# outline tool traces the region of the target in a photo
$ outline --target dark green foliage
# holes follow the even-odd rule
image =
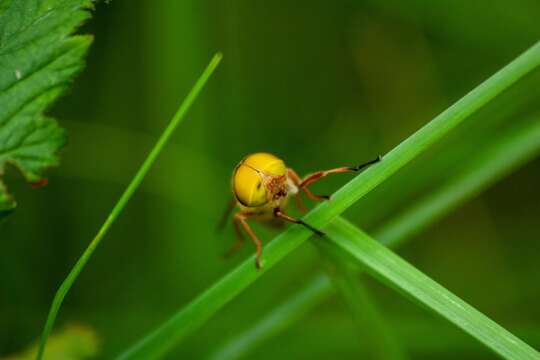
[[[42,173],[45,169],[58,164],[58,151],[65,143],[65,134],[54,119],[45,116],[44,112],[59,95],[64,92],[74,76],[83,66],[83,59],[92,40],[91,36],[68,36],[90,16],[88,10],[92,3],[88,0],[52,0],[46,1],[24,0],[5,1],[0,4],[0,218],[13,209],[16,204],[1,181],[7,165],[13,165],[20,171],[28,182],[39,185],[44,181]]]
[[[166,359],[328,359],[387,358],[488,360],[497,353],[507,357],[536,357],[540,342],[539,288],[532,285],[539,279],[538,198],[540,135],[540,74],[535,55],[516,65],[499,81],[491,81],[442,116],[443,121],[420,136],[411,135],[540,40],[540,3],[528,0],[456,1],[431,5],[419,0],[281,2],[170,0],[145,1],[100,2],[95,17],[82,32],[96,35],[86,71],[77,79],[72,93],[47,112],[67,128],[70,140],[59,168],[48,173],[50,185],[42,191],[32,191],[10,167],[3,178],[20,204],[16,214],[0,220],[0,356],[19,353],[37,340],[55,292],[61,282],[45,331],[49,331],[59,310],[51,336],[74,320],[94,328],[100,340],[98,359],[161,355]],[[234,258],[223,260],[221,255],[236,240],[231,226],[219,235],[213,230],[230,195],[230,172],[239,159],[253,151],[273,151],[301,175],[320,169],[356,164],[385,153],[384,162],[356,178],[344,174],[328,177],[312,187],[319,194],[335,193],[334,202],[320,206],[308,200],[309,220],[329,234],[346,230],[347,237],[324,241],[335,251],[346,248],[341,261],[350,263],[335,290],[323,272],[323,259],[304,233],[289,225],[279,230],[251,224],[265,244],[265,270],[255,273],[250,243]],[[170,116],[214,51],[224,51],[225,60],[145,178],[134,176]],[[107,219],[111,209],[130,180],[132,185]],[[104,228],[85,252],[87,242],[106,219]],[[1,12],[15,2],[0,0]],[[347,208],[335,224],[330,219]]]

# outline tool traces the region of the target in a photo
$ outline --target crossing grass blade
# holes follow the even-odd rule
[[[495,143],[471,157],[464,166],[462,171],[451,176],[445,184],[424,198],[418,201],[373,232],[375,239],[392,248],[399,247],[416,234],[447,214],[465,201],[470,199],[493,183],[519,166],[533,158],[540,152],[540,116],[531,119],[518,129],[505,135]],[[304,299],[302,314],[309,312],[334,293],[332,285],[324,274],[319,274],[309,281],[305,288],[300,290],[269,313],[256,323],[225,342],[212,353],[213,359],[231,360],[245,356],[262,343],[286,328],[284,324],[291,325],[300,320],[296,306],[298,298]],[[235,348],[235,353],[229,350]]]
[[[356,326],[359,342],[364,341],[370,345],[362,349],[371,358],[393,360],[407,359],[405,350],[388,325],[387,320],[362,282],[357,270],[358,269],[343,252],[328,242],[322,241],[314,241],[319,249],[333,284],[346,306],[346,310]]]
[[[304,315],[325,298],[333,292],[333,287],[328,277],[321,275],[311,282],[300,292],[291,297],[287,302],[279,305],[272,312],[265,316],[252,327],[250,327],[237,336],[235,341],[229,342],[222,347],[218,347],[215,351],[208,355],[205,359],[212,360],[237,359],[248,355],[250,351],[258,345],[263,343],[301,319]]]
[[[426,306],[430,309],[439,314],[481,342],[487,347],[506,359],[540,359],[540,353],[474,308],[415,268],[390,250],[344,219],[338,218],[327,227],[328,240],[323,238],[319,241],[330,241],[360,262],[370,274],[399,291],[418,303]]]
[[[532,47],[468,94],[400,144],[385,156],[382,161],[359,175],[335,193],[333,199],[320,205],[304,217],[305,221],[319,228],[324,227],[364,195],[396,172],[504,91],[535,69],[540,65],[540,42]],[[265,249],[263,260],[263,271],[255,271],[253,256],[221,279],[186,306],[180,310],[167,321],[139,341],[118,357],[120,359],[136,359],[159,358],[205,323],[210,317],[283,258],[308,239],[312,233],[298,226],[293,226],[273,240]]]

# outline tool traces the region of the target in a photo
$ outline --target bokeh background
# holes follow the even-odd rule
[[[454,1],[434,4],[423,1],[235,1],[161,0],[157,1],[116,1],[98,4],[93,19],[80,30],[96,35],[84,71],[51,112],[69,132],[69,142],[62,154],[61,166],[48,172],[50,185],[33,191],[14,170],[7,174],[7,182],[19,201],[18,210],[0,226],[0,356],[16,352],[37,339],[56,288],[90,241],[181,101],[214,52],[223,51],[224,60],[148,176],[81,275],[61,308],[57,328],[75,321],[93,328],[100,340],[99,358],[108,359],[162,322],[254,251],[250,243],[234,258],[225,260],[220,256],[235,240],[231,226],[217,234],[214,229],[230,196],[230,173],[237,162],[249,152],[268,151],[277,154],[301,174],[324,168],[359,163],[385,153],[539,39],[540,2],[529,0]],[[540,347],[539,267],[540,245],[538,233],[540,160],[533,160],[401,246],[399,253],[425,273],[534,346]],[[199,359],[228,338],[258,320],[323,269],[317,249],[306,243],[242,294],[167,358]],[[370,278],[362,278],[395,336],[413,359],[490,359],[494,356],[456,328]],[[459,168],[461,160],[483,145],[478,138],[457,137],[442,143],[350,209],[344,216],[370,231]],[[354,359],[367,351],[341,299],[333,297],[250,356],[259,359]],[[534,79],[477,117],[490,120],[489,128],[462,129],[461,135],[485,133],[485,140],[493,139],[515,123],[517,114],[539,111]],[[339,174],[316,185],[318,193],[331,193],[350,178]],[[253,227],[267,243],[278,231],[257,225]],[[447,150],[453,150],[445,162],[436,159]]]

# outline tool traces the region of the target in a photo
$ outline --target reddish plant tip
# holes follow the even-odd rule
[[[37,188],[48,184],[48,179],[44,178],[43,178],[36,181],[31,182],[30,184],[32,187],[33,188]]]

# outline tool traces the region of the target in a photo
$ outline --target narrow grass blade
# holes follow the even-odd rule
[[[125,207],[129,200],[144,178],[150,168],[176,128],[183,119],[185,115],[193,103],[220,62],[222,55],[218,53],[214,56],[189,93],[162,134],[153,148],[114,207],[104,223],[96,235],[70,272],[57,291],[53,300],[45,325],[41,338],[37,359],[41,359],[44,351],[47,339],[53,327],[57,314],[66,295],[104,236]]]
[[[369,168],[336,192],[332,200],[319,205],[304,218],[308,223],[320,228],[325,226],[364,195],[396,172],[494,98],[540,65],[540,42],[532,47],[461,99],[387,154],[381,162]],[[119,359],[137,359],[156,358],[161,356],[201,326],[216,312],[279,261],[310,237],[311,233],[301,227],[293,226],[277,237],[266,247],[263,259],[264,269],[257,272],[253,265],[254,257],[250,258],[213,285],[167,321],[135,344],[119,357]]]
[[[208,360],[238,359],[246,355],[253,349],[270,338],[286,329],[293,323],[301,319],[305,314],[308,311],[318,304],[333,291],[330,281],[326,276],[321,276],[311,283],[300,292],[291,297],[287,302],[279,305],[270,313],[257,322],[255,326],[251,327],[237,336],[236,341],[227,343],[227,345],[205,358]]]
[[[540,118],[536,118],[526,122],[524,126],[510,133],[504,135],[503,139],[470,157],[464,167],[462,172],[454,174],[446,184],[418,202],[413,204],[399,215],[373,232],[375,239],[392,248],[400,247],[404,242],[492,184],[519,166],[536,156],[540,151]],[[226,352],[227,348],[235,348],[238,354],[247,354],[263,342],[284,329],[283,324],[290,324],[299,320],[294,311],[288,312],[284,309],[295,309],[286,301],[277,308],[273,310],[260,321],[228,341],[214,352],[214,358],[228,360],[237,358],[230,352]],[[319,274],[309,281],[305,288],[292,295],[290,300],[292,304],[296,298],[305,298],[309,296],[318,301],[305,301],[308,307],[302,310],[307,313],[323,302],[327,297],[335,293],[329,281],[323,282],[327,275]],[[313,284],[324,284],[318,287]],[[252,332],[257,335],[248,336]]]
[[[453,176],[444,185],[413,204],[407,209],[373,232],[376,239],[387,245],[396,245],[400,242],[415,235],[429,224],[434,222],[441,217],[467,200],[473,197],[493,183],[515,168],[536,156],[540,150],[540,116],[525,122],[525,125],[507,134],[501,135],[499,140],[494,144],[472,156],[464,165],[460,172]]]
[[[407,358],[401,344],[395,337],[383,316],[368,291],[363,285],[357,269],[347,256],[341,251],[328,242],[322,241],[315,241],[315,243],[320,250],[322,256],[326,263],[327,273],[329,274],[333,284],[344,302],[351,317],[356,326],[358,336],[359,344],[366,344],[362,350],[367,354],[369,358],[390,360]]]
[[[327,227],[328,240],[324,239],[319,241],[331,241],[337,246],[356,259],[374,276],[390,286],[397,289],[419,303],[425,305],[474,337],[496,353],[507,359],[539,359],[540,355],[537,351],[434,281],[401,258],[390,250],[373,239],[350,223],[340,217]]]

